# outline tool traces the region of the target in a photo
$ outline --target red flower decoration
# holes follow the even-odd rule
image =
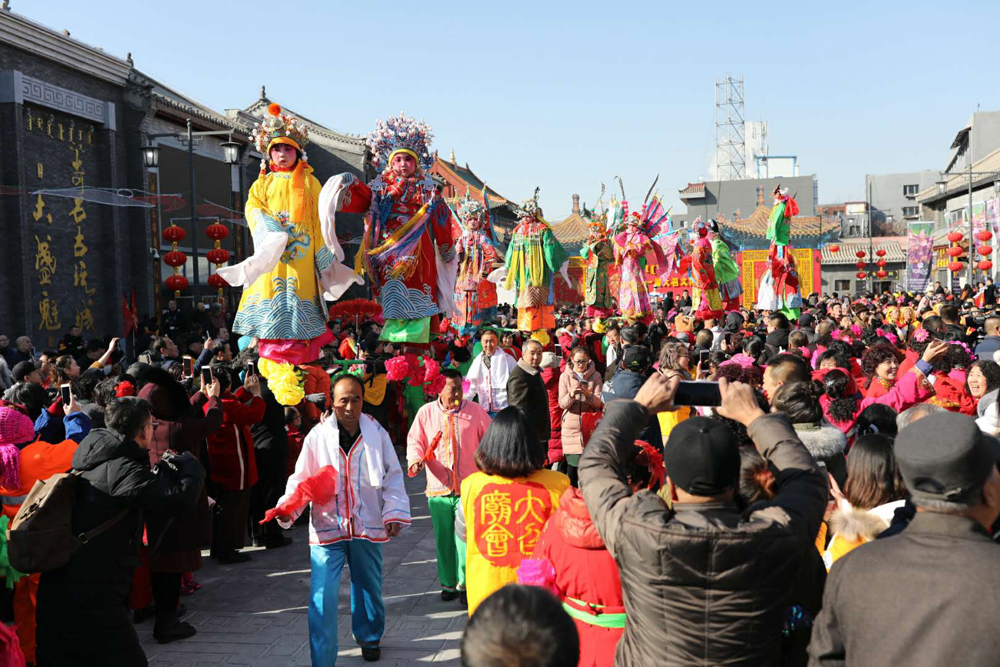
[[[135,387],[130,381],[121,381],[116,387],[115,393],[117,397],[124,397],[135,396]]]

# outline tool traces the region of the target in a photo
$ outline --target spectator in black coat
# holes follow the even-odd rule
[[[535,435],[547,450],[551,427],[548,405],[548,395],[539,368],[541,363],[543,350],[542,346],[537,340],[529,339],[522,345],[522,358],[511,372],[507,384],[508,405],[517,407],[526,413],[535,430]]]
[[[107,429],[93,429],[74,454],[73,469],[81,473],[73,517],[73,532],[84,533],[111,519],[121,517],[105,531],[79,547],[65,566],[42,574],[37,595],[38,665],[111,666],[134,667],[147,665],[128,608],[133,569],[139,565],[138,553],[142,538],[142,514],[145,510],[194,507],[205,473],[196,459],[188,454],[167,458],[157,474],[150,469],[148,452],[153,430],[153,419],[148,402],[128,396],[114,400],[106,410]]]

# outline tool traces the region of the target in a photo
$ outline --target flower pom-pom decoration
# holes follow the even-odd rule
[[[851,332],[855,337],[859,337],[862,333],[862,329],[860,325],[856,324],[852,324],[850,327]]]
[[[913,339],[918,342],[925,342],[929,337],[929,331],[923,328],[919,328],[915,330],[913,335]]]
[[[444,388],[446,383],[446,377],[439,374],[430,383],[425,386],[425,395],[433,397],[439,395]]]
[[[531,339],[536,341],[541,344],[543,348],[548,346],[551,341],[551,339],[547,331],[543,329],[538,329],[531,335]]]
[[[555,596],[559,597],[561,593],[556,584],[556,572],[551,562],[546,559],[523,559],[520,566],[517,571],[518,582],[524,585],[537,586],[547,590]]]
[[[398,381],[405,379],[409,375],[410,369],[410,365],[404,357],[398,356],[385,361],[386,375],[387,380]]]
[[[665,481],[665,466],[662,455],[649,443],[638,439],[634,444],[643,450],[637,456],[637,462],[647,466],[651,473],[651,479],[648,488],[652,488],[654,480],[662,486]]]
[[[441,366],[437,361],[429,357],[424,359],[424,382],[433,382],[440,374]]]
[[[276,103],[270,103],[267,109],[268,113],[272,116],[279,116],[281,112],[281,106]]]
[[[115,393],[116,397],[126,397],[135,396],[135,387],[130,381],[122,381],[116,385]]]

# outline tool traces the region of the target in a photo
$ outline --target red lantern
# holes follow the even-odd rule
[[[163,235],[164,239],[172,243],[176,243],[185,239],[186,233],[184,229],[176,225],[172,225],[163,230]]]
[[[952,246],[947,249],[947,254],[952,257],[957,257],[963,254],[962,248],[958,246]]]
[[[887,262],[883,259],[879,259],[875,264],[881,268],[886,266]]]
[[[214,288],[220,289],[225,287],[229,287],[229,284],[223,277],[216,273],[213,273],[208,278],[208,285]]]
[[[840,248],[840,246],[835,244],[830,246],[829,247],[830,252],[835,254],[839,252]]]
[[[982,260],[977,265],[980,270],[987,271],[992,268],[992,262],[989,260]]]
[[[965,265],[962,262],[954,261],[948,265],[949,270],[954,273],[962,271]]]
[[[993,236],[992,232],[988,230],[982,230],[976,234],[977,239],[983,242],[987,242],[991,240]]]
[[[206,227],[206,235],[208,238],[216,241],[227,238],[229,234],[228,228],[224,225],[220,223],[215,223]]]
[[[186,263],[187,257],[182,251],[174,250],[164,254],[162,258],[164,263],[172,267],[177,267],[182,266]]]
[[[878,249],[875,254],[879,257],[883,257],[887,254],[885,250],[883,249]]]
[[[880,271],[876,272],[876,276],[883,279],[887,277],[888,273],[884,270],[878,270]]]
[[[947,237],[948,241],[952,243],[956,243],[960,242],[963,238],[962,232],[954,231],[948,234]]]
[[[862,280],[866,278],[867,276],[867,274],[863,272],[858,272],[856,275],[857,278]]]
[[[170,276],[164,281],[167,288],[178,292],[187,288],[189,285],[188,279],[182,275],[175,275]]]
[[[978,253],[983,256],[989,256],[992,252],[992,247],[983,245],[985,246],[980,246],[977,250]]]
[[[855,253],[857,258],[864,258],[866,255],[865,251],[861,250],[860,250]]]
[[[216,248],[207,252],[206,255],[207,259],[213,264],[225,264],[230,259],[230,253],[226,249]]]
[[[867,264],[863,261],[859,261],[857,262],[856,263],[856,267],[860,270],[865,268]]]

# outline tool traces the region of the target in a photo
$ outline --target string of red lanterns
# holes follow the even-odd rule
[[[989,258],[992,254],[993,248],[987,243],[993,238],[993,233],[985,229],[978,232],[977,237],[983,244],[978,249],[979,254],[983,256],[982,260],[978,262],[977,266],[980,270],[989,271],[992,267],[992,262]]]
[[[951,231],[947,236],[948,241],[952,244],[947,250],[948,255],[954,259],[949,263],[948,268],[952,273],[957,273],[963,270],[964,264],[956,259],[964,252],[959,244],[964,237],[961,232],[955,231]]]
[[[184,229],[172,223],[169,227],[165,228],[163,232],[163,238],[171,243],[171,250],[163,255],[162,261],[173,268],[174,274],[166,278],[164,283],[167,288],[174,291],[175,298],[180,296],[181,291],[188,288],[189,284],[188,279],[180,273],[180,267],[185,265],[187,258],[186,254],[178,249],[178,242],[184,240],[186,233]]]
[[[219,267],[229,261],[230,257],[230,253],[221,247],[221,241],[229,236],[229,229],[224,225],[220,223],[215,223],[206,227],[206,234],[208,238],[214,241],[214,248],[206,253],[206,257],[210,263],[215,264],[216,272],[211,274],[208,278],[208,284],[218,290],[218,295],[221,299],[223,295],[223,288],[229,286],[228,282],[221,276],[217,272]]]

